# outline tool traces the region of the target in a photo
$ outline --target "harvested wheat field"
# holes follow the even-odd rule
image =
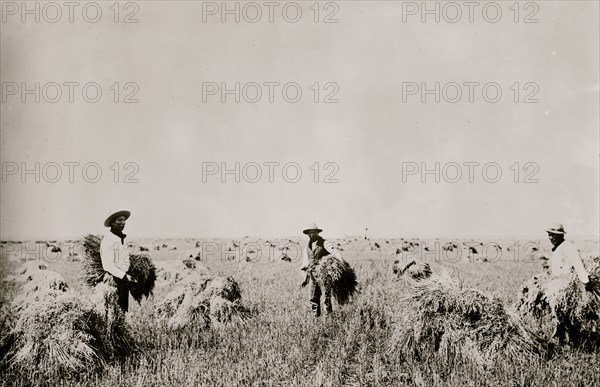
[[[115,307],[115,289],[111,276],[105,276],[89,263],[82,244],[81,259],[17,262],[7,259],[2,247],[0,325],[2,329],[1,353],[2,385],[89,386],[141,385],[150,386],[344,386],[349,385],[388,386],[460,386],[553,385],[599,385],[600,377],[593,366],[600,363],[600,353],[592,346],[594,306],[593,298],[582,298],[582,289],[572,282],[550,285],[556,292],[545,291],[542,264],[524,252],[525,260],[517,260],[506,249],[517,241],[498,241],[505,253],[501,259],[484,261],[465,254],[457,260],[457,249],[425,262],[403,246],[419,243],[435,246],[435,241],[347,238],[337,240],[345,262],[329,261],[313,273],[323,286],[332,286],[334,313],[317,319],[311,316],[308,289],[299,287],[306,273],[299,270],[301,262],[292,249],[286,252],[292,262],[281,261],[279,250],[270,255],[238,254],[247,246],[306,242],[302,240],[237,238],[232,240],[170,239],[135,241],[140,245],[170,247],[141,252],[137,276],[142,286],[130,299],[128,316]],[[550,331],[553,312],[577,326],[584,340],[559,344]],[[217,253],[197,259],[186,254],[205,240],[223,247]],[[598,241],[575,241],[583,257],[597,257]],[[341,277],[351,286],[335,288]],[[461,241],[440,241],[440,245],[453,242],[461,247]],[[540,240],[540,253],[548,249]],[[595,261],[585,258],[586,268]],[[98,241],[89,240],[88,248]]]

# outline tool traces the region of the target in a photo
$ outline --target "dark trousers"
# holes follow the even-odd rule
[[[122,279],[114,277],[117,289],[118,303],[119,307],[125,312],[128,312],[129,296],[129,282],[126,276]]]
[[[571,325],[570,322],[559,322],[556,326],[554,335],[558,340],[560,345],[566,344],[567,340],[567,335],[568,333],[568,338],[573,346],[577,347],[580,343],[580,327],[575,325]]]
[[[321,287],[313,280],[311,280],[310,297],[311,310],[316,317],[319,317],[321,314],[320,301],[322,293],[323,293]],[[327,315],[332,312],[331,295],[330,290],[325,290],[324,299],[324,303]]]

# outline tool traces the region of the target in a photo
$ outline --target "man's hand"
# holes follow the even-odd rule
[[[308,285],[309,281],[309,276],[306,276],[305,280],[301,283],[300,287],[303,288],[307,285]]]

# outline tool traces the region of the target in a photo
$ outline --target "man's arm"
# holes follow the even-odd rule
[[[115,242],[109,240],[108,238],[104,237],[101,243],[100,248],[100,252],[102,263],[103,268],[108,272],[118,278],[123,279],[126,275],[126,273],[115,265],[116,260],[119,247]]]
[[[576,247],[572,244],[570,244],[566,252],[567,256],[567,261],[569,265],[573,267],[580,280],[583,284],[587,284],[589,281],[589,277],[584,267],[578,251]]]
[[[309,264],[309,260],[308,255],[307,248],[305,245],[305,247],[302,251],[302,263],[301,270],[305,270],[307,269]]]

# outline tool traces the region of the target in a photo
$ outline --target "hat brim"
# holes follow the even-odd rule
[[[113,220],[114,219],[121,216],[125,216],[125,220],[129,218],[131,214],[130,211],[126,210],[121,210],[110,215],[104,222],[104,226],[106,227],[110,227]]]
[[[563,235],[567,233],[564,231],[560,231],[556,230],[546,229],[545,231],[548,233],[556,234],[559,235]]]
[[[320,229],[316,228],[317,229],[307,229],[303,230],[303,231],[304,234],[308,234],[308,232],[313,231],[321,232],[324,230]]]

